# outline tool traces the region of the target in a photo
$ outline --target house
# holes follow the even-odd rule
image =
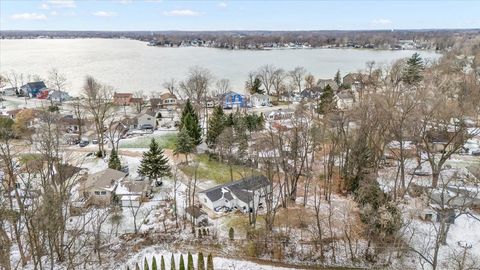
[[[201,226],[208,225],[208,216],[200,207],[193,205],[194,206],[190,206],[185,209],[185,212],[187,219],[193,221],[194,225],[197,226]]]
[[[364,75],[360,73],[349,73],[343,77],[343,85],[348,86],[349,86],[354,90],[359,87],[362,83],[364,78]]]
[[[245,177],[239,180],[202,191],[197,193],[199,200],[204,206],[217,212],[222,210],[229,211],[236,209],[245,213],[250,212],[262,207],[264,203],[264,198],[269,191],[270,193],[270,181],[263,175]]]
[[[131,103],[131,99],[133,98],[133,94],[131,93],[119,93],[115,92],[113,98],[113,102],[115,105],[122,106],[129,106]]]
[[[151,188],[148,181],[144,180],[145,181],[140,181],[125,179],[120,182],[115,191],[116,199],[118,199],[117,203],[123,207],[140,207],[141,201],[150,196],[151,192]]]
[[[354,104],[355,99],[353,93],[347,90],[343,90],[335,94],[336,98],[336,107],[340,110],[346,110],[352,108]]]
[[[338,86],[336,82],[334,80],[330,79],[319,79],[317,82],[317,86],[321,88],[321,89],[325,89],[325,88],[328,84],[331,87],[333,91],[337,91],[338,90]]]
[[[454,132],[447,131],[443,130],[431,130],[427,131],[426,138],[429,148],[436,152],[450,151],[454,150],[458,143],[460,143],[462,139],[459,135]]]
[[[162,106],[161,100],[162,102],[161,98],[150,98],[149,103],[150,101],[150,109],[154,111],[159,111],[157,110],[161,109],[161,104]]]
[[[160,97],[161,101],[161,108],[164,109],[171,110],[175,110],[177,106],[177,97],[173,94],[169,92],[165,92],[167,93],[163,93]]]
[[[71,99],[70,95],[66,92],[65,91],[53,90],[54,91],[50,91],[48,96],[48,100],[50,100],[54,102],[57,102],[62,103],[62,102],[71,100]]]
[[[84,128],[86,120],[81,120],[77,118],[74,118],[73,115],[66,115],[60,119],[61,124],[65,127],[65,131],[69,133],[79,133],[81,132],[81,128]]]
[[[39,81],[35,82],[31,82],[24,85],[20,87],[19,93],[24,96],[28,96],[32,98],[37,97],[38,93],[43,89],[47,88],[44,82],[42,81]]]
[[[41,90],[37,93],[36,98],[39,99],[47,99],[49,95],[49,92],[52,91],[48,88],[45,88]]]
[[[107,169],[88,175],[87,179],[81,183],[79,191],[88,202],[90,204],[101,206],[109,205],[112,201],[112,197],[119,182],[125,178],[127,174],[123,172],[108,168]]]
[[[10,88],[4,88],[2,91],[3,95],[8,96],[15,96],[17,93],[17,89],[16,87],[12,87]]]
[[[266,106],[270,105],[270,98],[268,95],[254,94],[253,94],[250,99],[251,106],[256,107]]]
[[[306,88],[300,92],[300,95],[302,99],[310,100],[314,99],[318,99],[321,95],[323,91],[323,88],[319,86],[317,86],[310,88]]]
[[[290,109],[278,109],[278,110],[270,112],[267,116],[267,119],[271,121],[279,120],[290,119],[294,116],[294,110]]]
[[[224,109],[244,108],[247,105],[245,96],[235,92],[231,91],[223,95],[222,100],[223,105]]]
[[[136,119],[136,128],[139,129],[156,129],[157,125],[157,123],[156,114],[152,111],[147,111],[147,112],[139,114],[135,119]]]

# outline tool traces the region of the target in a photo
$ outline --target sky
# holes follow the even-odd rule
[[[105,31],[204,30],[356,30],[395,29],[435,29],[480,28],[480,1],[416,1],[412,0],[394,1],[381,0],[371,1],[354,0],[346,1],[339,0],[283,1],[184,1],[150,0],[0,0],[0,30],[100,30]]]

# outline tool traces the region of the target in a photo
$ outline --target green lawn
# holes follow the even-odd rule
[[[156,135],[147,135],[133,139],[129,139],[121,141],[120,140],[119,148],[148,148],[152,138],[156,138],[155,139],[160,146],[161,147],[165,149],[174,149],[177,137],[177,133],[170,133],[172,134]]]
[[[221,162],[209,159],[207,154],[199,154],[195,159],[199,164],[197,174],[198,179],[208,180],[212,180],[219,184],[227,183],[231,181],[230,171],[230,167],[228,165]],[[235,165],[233,167],[233,181],[249,175],[252,173],[252,169],[247,167]],[[193,177],[194,173],[194,167],[191,165],[187,166],[181,166],[180,169],[186,174]],[[259,172],[254,171],[255,174]]]

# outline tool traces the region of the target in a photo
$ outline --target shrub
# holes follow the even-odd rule
[[[233,227],[230,227],[229,232],[229,238],[230,240],[234,240],[234,231]]]

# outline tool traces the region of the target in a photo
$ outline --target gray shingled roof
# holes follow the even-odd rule
[[[261,175],[246,177],[236,181],[222,185],[217,186],[207,190],[202,191],[199,193],[204,193],[212,202],[225,198],[228,200],[233,200],[233,196],[229,193],[231,192],[239,199],[247,203],[252,199],[251,192],[267,186],[270,184],[269,180],[265,176]],[[222,191],[223,188],[226,192]]]

